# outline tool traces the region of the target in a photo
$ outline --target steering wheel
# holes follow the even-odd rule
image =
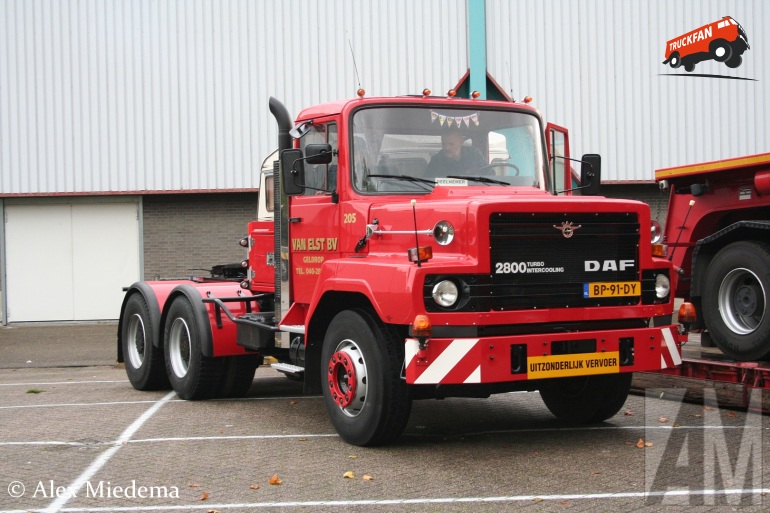
[[[520,176],[520,171],[519,167],[512,163],[506,162],[498,162],[500,163],[495,163],[484,166],[476,169],[476,172],[479,172],[483,170],[495,170],[493,169],[500,166],[512,168],[515,172],[514,174],[509,176]]]

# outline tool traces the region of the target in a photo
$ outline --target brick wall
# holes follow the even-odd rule
[[[239,245],[239,240],[247,234],[247,223],[255,219],[257,210],[257,193],[212,193],[204,194],[148,195],[143,197],[144,265],[144,280],[187,277],[192,275],[209,276],[208,270],[214,265],[239,262],[246,257],[246,250]]]
[[[637,200],[647,203],[650,207],[651,211],[651,219],[656,220],[663,226],[666,216],[669,191],[660,191],[657,184],[641,184],[619,185],[612,185],[602,184],[600,194],[610,198],[630,199]]]

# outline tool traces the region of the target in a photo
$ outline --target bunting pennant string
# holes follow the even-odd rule
[[[448,116],[435,111],[431,111],[431,123],[434,123],[438,120],[440,127],[446,125],[448,128],[453,126],[462,127],[462,126],[469,127],[473,124],[475,126],[479,126],[479,114],[478,112],[465,116]]]

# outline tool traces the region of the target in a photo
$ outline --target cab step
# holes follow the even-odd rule
[[[295,377],[299,377],[303,376],[305,370],[304,367],[297,366],[292,364],[284,363],[278,362],[280,363],[271,363],[270,367],[289,376]]]

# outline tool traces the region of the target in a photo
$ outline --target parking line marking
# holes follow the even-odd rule
[[[151,404],[155,402],[154,400],[137,400],[135,401],[113,401],[89,403],[59,403],[32,405],[24,405],[0,406],[0,410],[8,409],[48,408],[53,407],[106,406],[113,405],[146,404]],[[227,399],[214,399],[209,402],[226,401],[266,401],[289,400],[296,400],[319,399],[323,396],[299,397],[282,396],[280,397],[263,397],[249,398]],[[190,402],[180,399],[175,399],[167,402],[176,403],[183,403]]]
[[[132,424],[128,426],[110,448],[101,453],[84,472],[79,475],[67,488],[72,494],[67,494],[58,498],[45,509],[43,513],[57,513],[68,503],[71,498],[77,494],[80,490],[111,458],[125,443],[129,442],[132,436],[159,410],[177,394],[172,391],[159,400],[135,420]]]
[[[521,495],[515,496],[481,497],[392,499],[322,501],[306,501],[270,502],[193,505],[169,505],[114,507],[77,507],[60,509],[61,513],[96,513],[154,511],[184,511],[225,509],[286,508],[331,507],[444,504],[493,503],[545,501],[620,499],[645,499],[657,497],[669,498],[683,497],[743,495],[760,495],[770,493],[770,489],[762,488],[755,489],[685,490],[642,492],[594,493],[572,494]],[[25,510],[5,510],[0,513],[24,513]]]
[[[129,380],[92,380],[90,381],[77,381],[55,382],[41,382],[19,383],[0,383],[0,386],[29,386],[52,385],[58,385],[81,384],[88,384],[95,383],[93,384],[114,383],[125,383]]]

